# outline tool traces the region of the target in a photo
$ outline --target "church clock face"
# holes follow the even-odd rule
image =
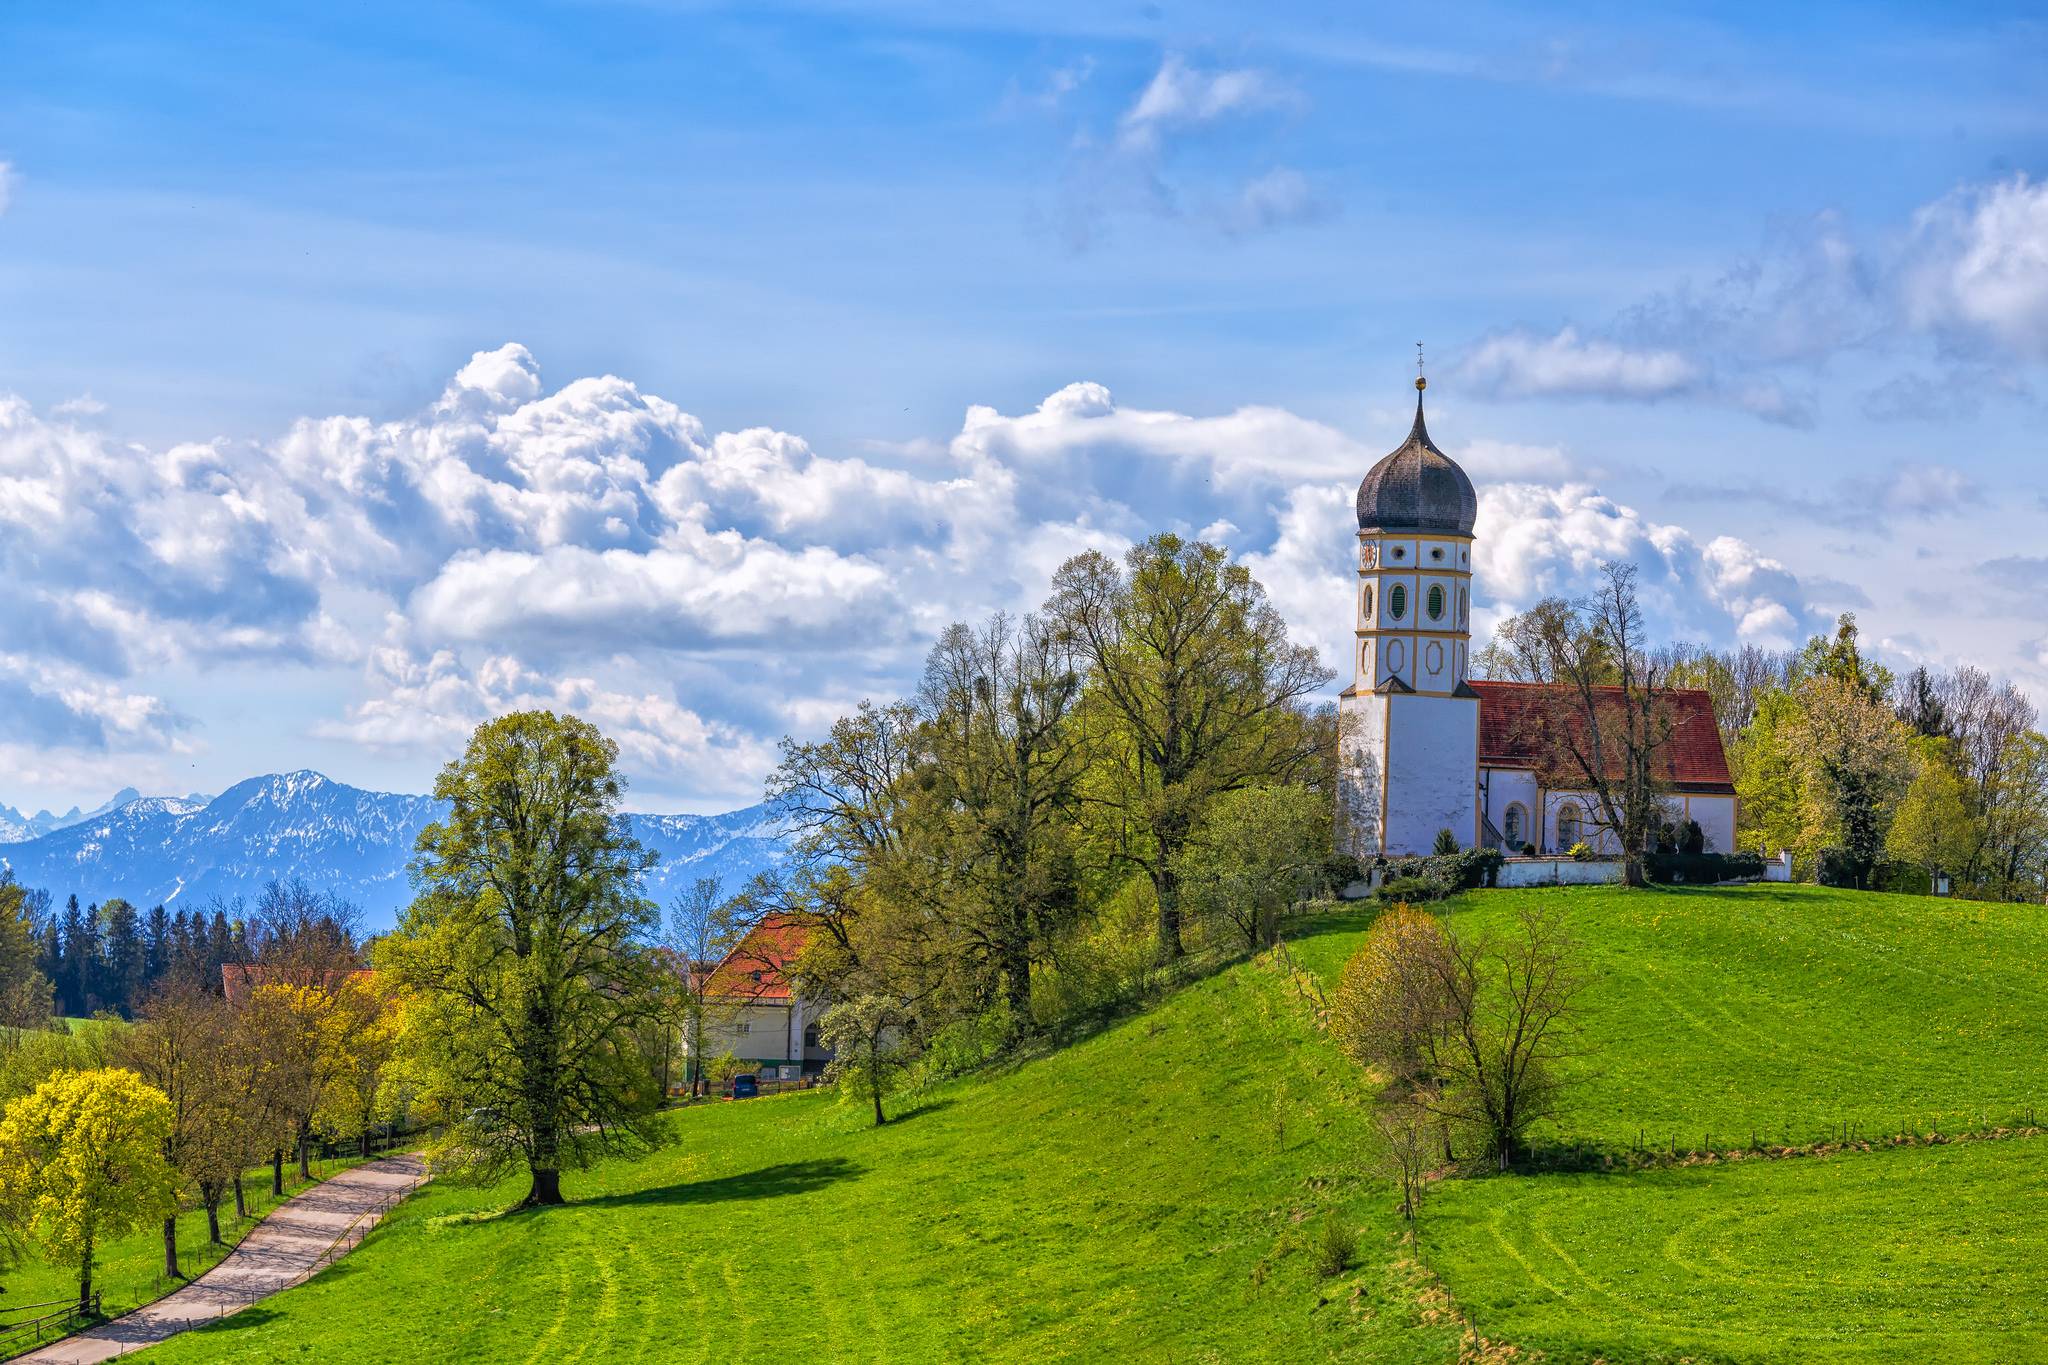
[[[1377,544],[1369,543],[1362,547],[1360,563],[1363,569],[1372,569],[1377,565],[1378,559]]]

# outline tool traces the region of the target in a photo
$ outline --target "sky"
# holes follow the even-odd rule
[[[723,810],[757,801],[781,736],[814,737],[861,698],[903,695],[945,623],[1036,608],[1062,559],[1173,529],[1227,544],[1334,668],[1348,654],[1354,485],[1408,430],[1417,340],[1427,343],[1431,434],[1479,484],[1477,632],[1547,594],[1581,592],[1607,558],[1638,563],[1657,634],[1707,645],[1793,645],[1847,609],[1889,662],[1980,666],[2048,701],[2048,28],[2034,5],[1419,6],[1009,3],[206,6],[23,2],[0,7],[0,804],[60,810],[130,785],[151,793],[214,792],[247,775],[309,766],[374,789],[424,790],[479,719],[518,706],[570,708],[616,738],[635,809]]]

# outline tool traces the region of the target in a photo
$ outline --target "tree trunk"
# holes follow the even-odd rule
[[[79,1291],[79,1313],[84,1314],[91,1311],[94,1248],[92,1239],[89,1234],[84,1240],[80,1266]]]
[[[560,1174],[558,1170],[545,1168],[533,1168],[532,1173],[532,1186],[524,1202],[525,1207],[561,1205],[565,1203],[560,1188]]]
[[[237,1221],[245,1219],[247,1215],[246,1196],[241,1174],[238,1170],[233,1179],[233,1189]]]
[[[302,1127],[299,1133],[297,1142],[299,1175],[302,1180],[309,1182],[312,1178],[309,1163],[310,1135],[308,1130]]]
[[[1644,868],[1644,859],[1640,853],[1631,853],[1624,857],[1624,881],[1626,886],[1638,888],[1647,885]]]
[[[1158,954],[1161,963],[1172,963],[1185,955],[1180,932],[1181,921],[1178,878],[1165,866],[1167,855],[1163,845],[1160,851],[1160,870],[1153,875],[1157,912]]]
[[[282,1148],[273,1151],[272,1166],[273,1184],[272,1193],[274,1197],[282,1198],[284,1194],[283,1162],[284,1158]]]
[[[208,1222],[209,1239],[212,1244],[218,1245],[222,1244],[219,1217],[219,1199],[216,1195],[205,1204]]]
[[[873,1105],[875,1124],[880,1127],[886,1122],[882,1102],[882,1091],[880,1085],[877,1084],[871,1087],[871,1096]]]
[[[370,1128],[366,1125],[360,1135],[359,1142],[359,1154],[366,1159],[372,1155],[372,1138]]]
[[[162,1229],[164,1252],[164,1272],[167,1277],[178,1278],[180,1273],[177,1256],[177,1224],[175,1215],[163,1219]]]

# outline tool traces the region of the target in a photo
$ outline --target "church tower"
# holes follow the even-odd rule
[[[1440,830],[1448,829],[1462,848],[1480,842],[1478,753],[1479,697],[1467,682],[1475,488],[1462,469],[1433,445],[1426,428],[1421,397],[1427,381],[1418,376],[1416,417],[1406,441],[1372,467],[1358,488],[1354,679],[1339,699],[1342,753],[1340,831],[1346,849],[1369,864],[1377,856],[1428,854]]]

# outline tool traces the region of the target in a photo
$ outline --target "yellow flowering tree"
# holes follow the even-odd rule
[[[332,1060],[332,1071],[321,1093],[313,1125],[328,1140],[356,1139],[362,1155],[368,1156],[372,1129],[400,1109],[403,1092],[390,1074],[401,1031],[401,1010],[398,1001],[388,999],[367,976],[350,978],[336,990],[323,1019],[322,1052]]]
[[[168,1216],[176,1207],[177,1177],[164,1153],[174,1125],[172,1106],[166,1096],[126,1068],[103,1068],[56,1075],[8,1105],[0,1125],[0,1200],[51,1260],[78,1265],[80,1311],[90,1308],[96,1246]]]

